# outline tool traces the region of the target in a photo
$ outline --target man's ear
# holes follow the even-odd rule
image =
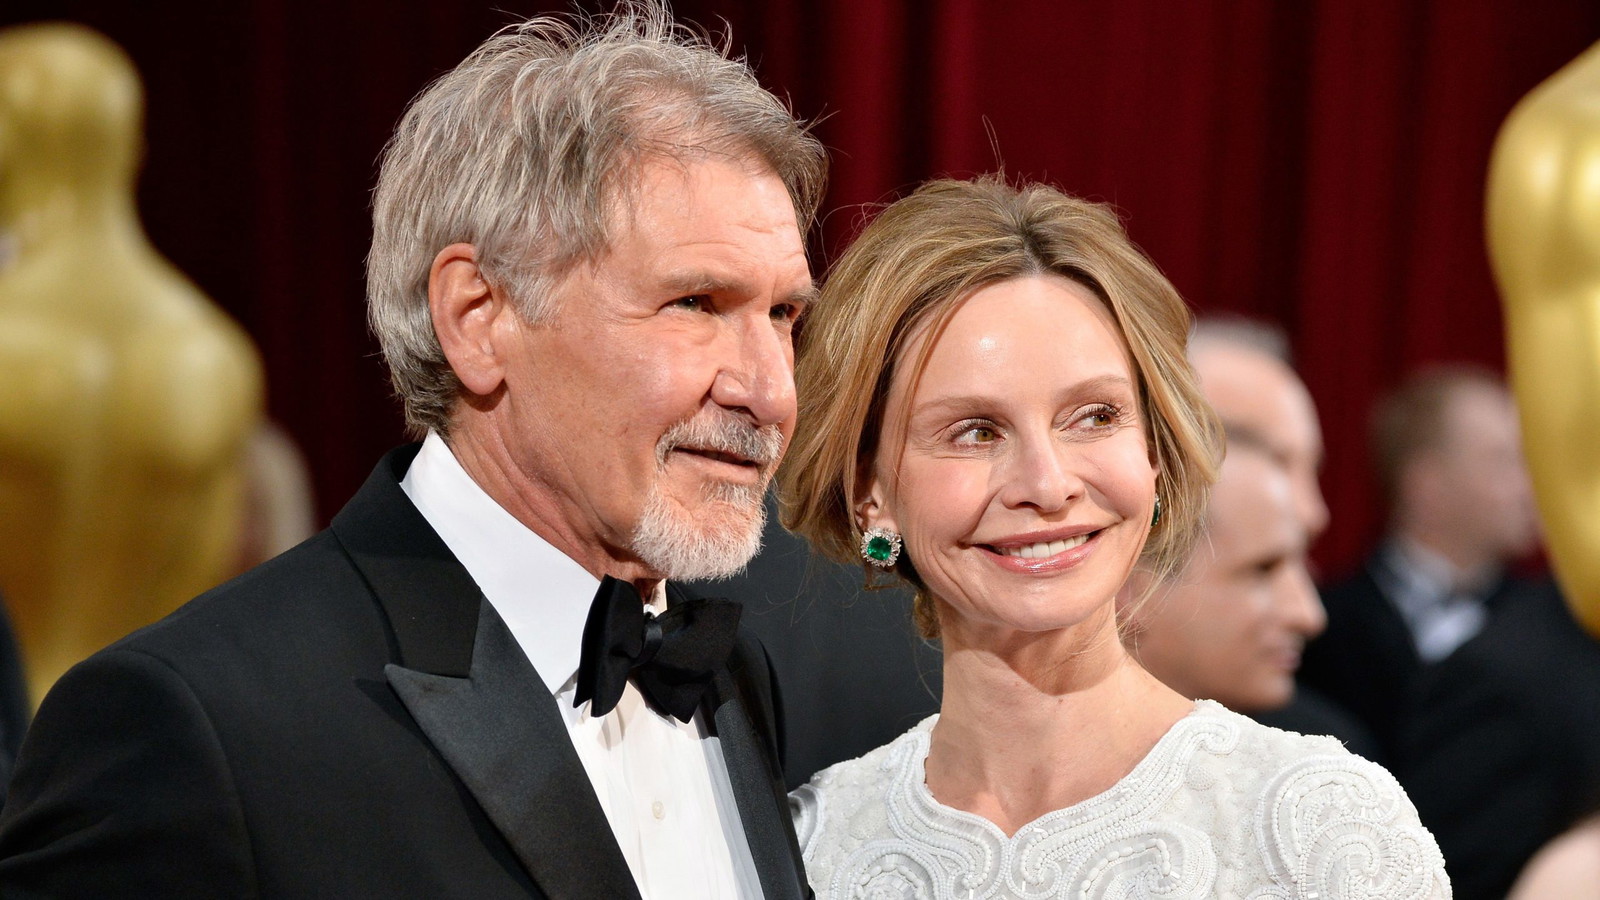
[[[495,323],[503,316],[515,314],[502,294],[491,287],[481,274],[475,246],[465,243],[448,245],[437,254],[430,269],[428,287],[429,309],[434,329],[446,359],[459,380],[472,394],[489,395],[499,388],[505,377],[503,347],[497,345]]]

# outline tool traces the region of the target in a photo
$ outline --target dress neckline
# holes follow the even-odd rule
[[[925,811],[984,830],[992,840],[1012,845],[1037,836],[1064,822],[1083,821],[1105,816],[1120,808],[1133,796],[1139,795],[1154,780],[1151,776],[1167,766],[1172,755],[1180,751],[1183,735],[1196,724],[1226,709],[1214,701],[1201,699],[1160,737],[1130,771],[1105,790],[1068,806],[1048,811],[1020,826],[1014,834],[1008,835],[997,825],[981,815],[944,804],[934,797],[926,782],[926,761],[931,748],[931,730],[938,720],[938,714],[930,716],[905,736],[915,742],[909,760],[909,777],[903,783],[913,802]]]

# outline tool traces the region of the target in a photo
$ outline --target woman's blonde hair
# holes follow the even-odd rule
[[[861,530],[854,511],[877,452],[885,399],[897,365],[910,363],[920,373],[921,359],[907,363],[900,356],[909,336],[926,322],[937,329],[974,290],[1017,277],[1055,273],[1083,285],[1105,301],[1129,347],[1156,471],[1162,518],[1148,540],[1140,563],[1159,580],[1181,568],[1202,525],[1206,497],[1222,453],[1221,424],[1203,397],[1184,353],[1192,316],[1176,290],[1128,239],[1113,211],[1037,183],[1014,188],[997,175],[971,181],[935,180],[881,211],[834,267],[806,321],[797,354],[798,429],[779,474],[783,523],[841,562],[860,561]],[[916,588],[915,619],[923,637],[938,637],[938,624],[931,600],[912,563],[903,557],[895,570]]]

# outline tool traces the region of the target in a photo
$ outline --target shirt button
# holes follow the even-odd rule
[[[660,820],[664,818],[665,812],[664,803],[658,800],[652,803],[651,811],[655,819]]]

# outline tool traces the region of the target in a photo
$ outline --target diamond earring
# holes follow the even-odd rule
[[[862,558],[875,567],[883,569],[890,569],[895,565],[902,548],[902,537],[897,533],[876,526],[866,530],[862,537],[860,548]]]

